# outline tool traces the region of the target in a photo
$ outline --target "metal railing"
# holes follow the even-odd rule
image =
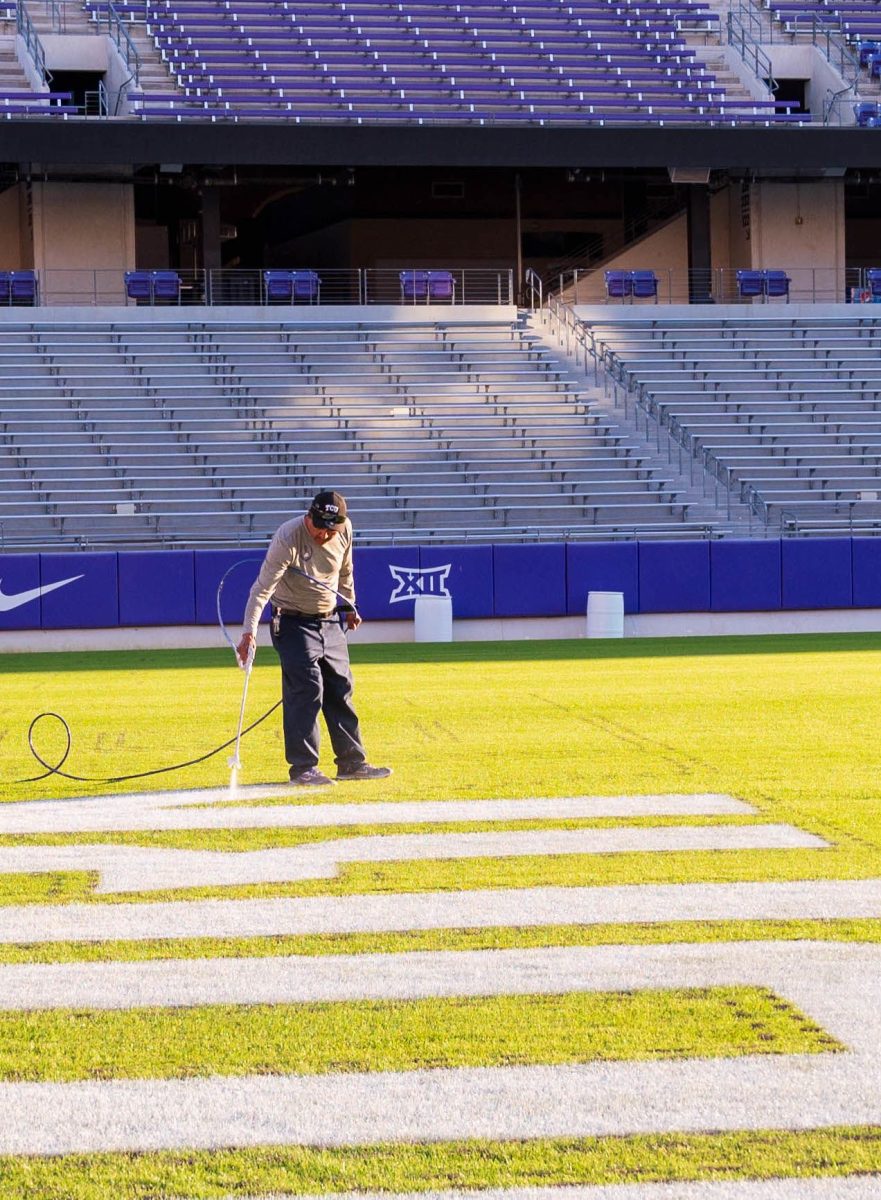
[[[532,311],[541,311],[543,307],[543,283],[541,278],[533,268],[527,267],[524,273],[524,288],[528,308]]]
[[[85,91],[84,96],[83,115],[88,116],[107,117],[109,112],[109,94],[103,80],[99,78],[97,90],[91,91]]]
[[[734,47],[752,72],[760,79],[767,82],[770,92],[776,91],[778,85],[774,78],[771,62],[754,35],[735,12],[730,11],[727,16],[727,36],[728,44]]]
[[[51,22],[52,30],[55,33],[65,33],[67,28],[66,15],[66,0],[47,0],[43,0],[44,9]]]
[[[135,85],[139,84],[141,65],[140,55],[129,34],[124,20],[116,9],[111,0],[106,1],[106,14],[107,30],[125,63]]]
[[[820,50],[849,87],[855,87],[861,73],[858,59],[847,46],[839,18],[816,11],[796,15],[789,27],[792,41],[808,41]]]
[[[38,303],[51,306],[68,305],[104,306],[113,305],[179,307],[183,306],[310,307],[332,305],[405,305],[409,307],[479,305],[515,305],[513,269],[437,268],[432,273],[450,277],[450,286],[442,292],[418,285],[421,270],[303,268],[295,272],[254,269],[183,269],[160,272],[162,278],[157,282],[153,271],[124,272],[112,269],[77,269],[44,269],[38,272]],[[271,287],[269,276],[299,275],[299,282],[287,289],[276,279]],[[107,105],[107,93],[95,93],[95,103]],[[417,287],[403,277],[416,275]]]
[[[33,61],[38,75],[43,84],[48,85],[51,76],[46,66],[46,60],[45,49],[40,39],[24,4],[19,0],[16,9],[16,26],[17,32],[22,38],[25,44],[26,51]]]
[[[647,270],[653,271],[656,283],[656,295],[609,295],[605,269],[575,270],[559,274],[554,284],[552,292],[573,304],[608,304],[646,306],[658,303],[687,304],[785,304],[789,302],[806,303],[868,303],[881,298],[873,295],[867,268],[821,267],[790,267],[780,264],[788,281],[786,295],[744,295],[738,279],[738,269],[729,267],[697,270],[654,268],[645,263]]]

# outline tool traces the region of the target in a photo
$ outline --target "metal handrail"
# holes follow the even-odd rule
[[[89,116],[107,117],[109,113],[109,95],[103,79],[99,79],[97,89],[88,91],[84,94],[84,115]]]
[[[824,21],[819,11],[811,12],[797,13],[791,22],[791,35],[794,41],[799,35],[810,33],[811,43],[823,51],[831,64],[850,87],[854,87],[860,76],[860,68],[858,59],[849,49],[844,38],[840,20],[829,13],[830,21]],[[806,30],[801,27],[802,21],[807,23]]]
[[[728,44],[736,48],[743,59],[758,78],[768,81],[768,88],[773,94],[779,86],[774,78],[770,59],[737,15],[732,11],[727,14],[727,24]]]
[[[111,0],[106,1],[106,15],[108,32],[113,40],[133,78],[133,82],[138,86],[141,66],[141,61],[139,53],[127,30],[123,19]]]
[[[532,311],[543,310],[543,282],[537,272],[532,267],[527,267],[524,273],[524,286],[528,290],[529,302],[528,306]],[[538,300],[536,305],[536,295]]]
[[[617,236],[598,235],[586,241],[575,251],[559,259],[554,260],[553,269],[545,276],[548,284],[561,274],[574,269],[592,269],[619,252],[647,233],[654,232],[660,225],[685,211],[685,204],[675,196],[671,196],[668,201],[625,215],[623,222],[623,228]]]
[[[42,83],[48,87],[51,76],[46,66],[46,60],[45,49],[40,39],[22,0],[18,0],[16,8],[16,26],[17,32],[23,39],[27,52],[32,59]]]
[[[51,20],[53,32],[60,33],[66,32],[66,14],[64,0],[60,4],[55,0],[44,0],[45,11]]]

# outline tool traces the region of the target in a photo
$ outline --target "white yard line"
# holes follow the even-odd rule
[[[659,816],[747,815],[755,813],[753,806],[722,794],[603,796],[464,801],[296,804],[264,806],[237,806],[226,803],[214,808],[200,808],[195,805],[229,801],[232,797],[228,789],[199,792],[151,793],[58,801],[0,803],[0,834],[9,834],[215,828],[316,827],[444,822],[550,820]],[[257,800],[279,795],[280,789],[242,788],[234,796],[241,800]]]
[[[561,855],[763,849],[827,849],[825,840],[786,824],[647,827],[390,835],[355,837],[288,848],[243,852],[168,850],[126,845],[0,846],[0,874],[60,871],[94,871],[100,874],[97,892],[106,893],[237,885],[337,877],[340,865],[347,863]]]
[[[607,948],[618,956],[608,980],[640,977],[647,986],[685,987],[704,980],[713,957],[725,979],[764,984],[793,1002],[850,1048],[846,1053],[653,1062],[612,1062],[565,1066],[510,1067],[297,1077],[291,1076],[0,1085],[0,1153],[26,1154],[286,1144],[353,1145],[398,1140],[441,1141],[463,1138],[499,1139],[778,1128],[796,1130],[877,1123],[881,1098],[881,948],[859,946],[854,954],[830,954],[828,944],[787,946],[777,962],[773,945],[758,943],[750,947],[704,946],[697,964],[678,946],[668,946],[654,977],[639,946]],[[740,972],[730,970],[730,959],[740,963]]]
[[[840,971],[868,975],[881,969],[881,945],[803,941],[717,944],[582,947],[327,956],[179,960],[168,962],[29,964],[0,966],[0,1010],[77,1007],[111,1009],[227,1004],[291,1003],[461,996],[493,996],[677,987],[685,971],[693,988],[799,980],[804,957],[809,955],[819,988],[829,989]]]
[[[607,887],[561,887],[314,897],[290,899],[142,903],[0,906],[0,943],[253,937],[291,935],[395,932],[438,929],[651,923],[690,921],[881,919],[881,879],[777,882],[630,885]]]
[[[336,1193],[299,1197],[298,1200],[879,1200],[881,1196],[881,1175],[856,1175],[758,1181],[752,1180],[594,1185],[563,1185],[552,1187],[499,1188],[401,1193],[379,1192]],[[290,1200],[290,1195],[272,1194],[240,1198],[235,1200]]]

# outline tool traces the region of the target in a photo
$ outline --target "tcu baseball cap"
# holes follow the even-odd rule
[[[322,491],[315,496],[310,507],[309,514],[315,525],[324,528],[330,528],[344,523],[347,513],[347,506],[344,497],[335,491]]]

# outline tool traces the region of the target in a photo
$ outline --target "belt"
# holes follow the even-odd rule
[[[337,618],[337,614],[333,613],[308,613],[295,610],[291,610],[276,608],[275,611],[278,615],[286,617],[291,617],[302,620],[317,620],[322,621],[329,620],[333,620]]]

